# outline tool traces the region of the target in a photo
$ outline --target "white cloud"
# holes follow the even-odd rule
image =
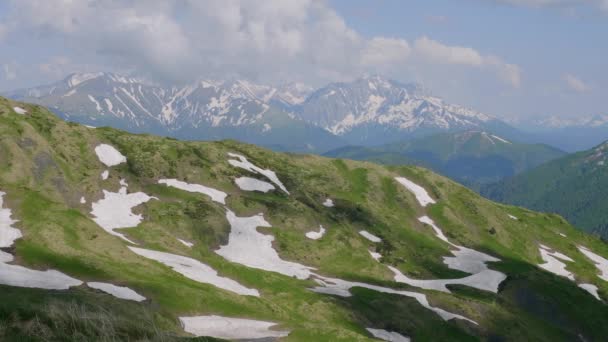
[[[314,0],[270,0],[258,1],[236,0],[171,0],[86,0],[81,1],[59,0],[11,0],[7,26],[23,35],[30,34],[20,41],[38,44],[37,37],[55,39],[66,48],[66,56],[82,65],[111,65],[114,69],[129,70],[172,81],[186,81],[200,77],[223,77],[237,75],[255,79],[262,78],[266,81],[290,81],[297,80],[321,82],[352,78],[367,72],[379,72],[390,75],[402,75],[415,68],[420,61],[412,57],[416,55],[425,57],[424,64],[434,63],[492,70],[495,75],[513,85],[519,84],[519,67],[502,62],[498,57],[482,55],[473,48],[445,45],[423,36],[412,44],[397,37],[365,37],[348,25],[341,16],[324,1]],[[37,65],[42,72],[49,74],[72,68],[75,64],[52,60]]]
[[[579,93],[583,93],[587,92],[591,90],[591,87],[586,83],[579,78],[574,75],[570,74],[564,74],[563,78],[569,88]]]
[[[473,48],[457,46],[450,46],[426,37],[421,37],[415,41],[413,53],[425,60],[440,64],[446,64],[461,65],[480,68],[487,68],[491,69],[504,81],[514,87],[519,87],[521,80],[521,72],[519,67],[515,65],[506,63],[498,57],[491,55],[483,55]]]

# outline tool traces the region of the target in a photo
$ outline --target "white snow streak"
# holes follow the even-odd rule
[[[232,318],[213,315],[211,316],[180,317],[180,321],[183,326],[185,331],[196,336],[208,336],[217,338],[233,340],[242,339],[251,339],[274,338],[284,337],[288,335],[290,331],[273,330],[269,329],[277,325],[276,323],[270,322],[238,318]]]
[[[372,242],[378,243],[382,241],[380,238],[364,230],[363,230],[358,233],[367,239]]]
[[[247,177],[240,177],[235,179],[235,182],[240,189],[246,191],[259,191],[265,193],[276,188],[270,183],[253,178]]]
[[[410,342],[410,338],[404,336],[396,332],[392,332],[385,330],[382,329],[366,328],[367,331],[375,337],[382,340],[392,342]]]
[[[163,264],[171,268],[175,271],[192,280],[202,283],[212,285],[216,287],[242,295],[259,297],[259,292],[255,289],[248,288],[231,279],[219,276],[215,270],[207,265],[197,260],[188,257],[162,252],[128,246],[135,253],[146,258],[154,260]]]
[[[414,194],[421,206],[425,207],[429,204],[437,203],[433,200],[425,189],[404,177],[395,177],[395,179],[407,189]]]
[[[95,282],[88,282],[87,285],[88,287],[102,291],[120,299],[130,300],[134,301],[139,302],[146,300],[146,298],[142,296],[133,290],[127,287],[123,287],[114,285],[109,283]]]
[[[279,180],[274,171],[267,169],[263,169],[253,164],[247,160],[247,158],[241,155],[233,153],[228,153],[229,156],[233,158],[237,158],[240,160],[230,159],[228,161],[232,166],[244,169],[250,172],[262,174],[286,193],[289,194],[289,193],[281,181]]]
[[[223,204],[225,204],[226,193],[215,189],[198,184],[191,184],[181,181],[174,179],[161,179],[157,182],[160,184],[165,184],[168,186],[174,187],[185,191],[204,194],[210,197],[214,201]]]

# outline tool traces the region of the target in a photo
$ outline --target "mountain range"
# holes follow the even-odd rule
[[[363,77],[348,83],[333,83],[316,90],[301,84],[293,83],[278,87],[262,85],[243,80],[202,80],[186,85],[161,85],[111,73],[70,74],[66,79],[50,85],[13,91],[4,94],[14,99],[32,102],[47,106],[64,119],[94,126],[111,126],[138,133],[148,133],[192,140],[238,139],[279,150],[321,153],[346,145],[376,145],[434,133],[467,129],[476,129],[508,134],[517,131],[505,123],[491,116],[459,106],[447,103],[416,84],[404,84],[377,76]]]
[[[107,127],[94,128],[62,120],[41,106],[0,98],[0,341],[117,341],[167,341],[202,340],[363,341],[603,341],[608,334],[608,246],[596,237],[577,230],[561,217],[489,201],[463,186],[423,168],[412,166],[389,166],[310,155],[281,153],[235,141],[202,142],[131,133]],[[588,165],[598,166],[604,157],[594,157]],[[495,144],[505,138],[488,136]]]
[[[399,143],[394,143],[376,147],[365,147],[349,146],[330,151],[324,154],[329,157],[371,161],[391,165],[399,165],[410,164],[424,166],[474,189],[478,189],[483,184],[493,183],[530,169],[548,161],[565,155],[565,152],[543,144],[528,144],[513,142],[491,133],[483,131],[466,131],[451,133],[439,133]]]

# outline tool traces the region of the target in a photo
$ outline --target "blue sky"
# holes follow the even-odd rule
[[[552,115],[571,118],[608,113],[604,96],[608,89],[608,38],[608,0],[453,0],[449,1],[349,0],[312,1],[308,0],[210,0],[202,1],[120,0],[78,1],[56,0],[10,0],[0,3],[0,91],[52,82],[71,72],[104,70],[140,74],[160,81],[186,82],[205,77],[243,77],[266,83],[300,81],[319,86],[327,82],[348,80],[366,73],[376,73],[405,82],[420,82],[438,96],[502,118],[533,118]]]

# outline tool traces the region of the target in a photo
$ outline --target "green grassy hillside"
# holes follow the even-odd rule
[[[61,121],[41,107],[0,99],[0,191],[6,192],[3,208],[10,208],[23,237],[2,251],[16,255],[12,263],[39,270],[51,268],[83,281],[98,281],[127,286],[147,298],[143,303],[119,299],[82,285],[65,290],[48,290],[3,286],[0,292],[0,339],[9,341],[38,340],[178,340],[193,337],[184,331],[178,316],[216,315],[269,321],[290,332],[284,341],[364,341],[373,339],[366,327],[395,331],[416,341],[570,341],[578,339],[601,342],[608,333],[608,282],[599,278],[596,266],[576,248],[580,244],[607,258],[608,246],[596,238],[576,230],[561,217],[490,202],[466,188],[426,169],[415,167],[395,167],[315,156],[278,153],[233,141],[211,142],[187,142],[147,135],[135,135],[108,128],[90,128]],[[136,227],[117,230],[144,248],[193,258],[217,270],[218,274],[259,292],[260,296],[245,296],[187,278],[164,265],[131,252],[128,242],[106,232],[92,220],[91,205],[104,197],[103,190],[117,193],[121,178],[128,183],[128,193],[144,192],[154,198],[132,209],[143,221]],[[300,279],[231,262],[214,251],[230,242],[231,227],[226,218],[226,207],[243,217],[262,213],[272,227],[257,228],[258,232],[275,237],[271,244],[281,259],[313,267],[317,276]],[[388,265],[415,279],[462,278],[469,274],[447,267],[442,260],[455,248],[438,238],[430,227],[417,219],[425,215],[433,219],[453,244],[478,250],[500,259],[488,266],[507,275],[495,293],[461,285],[449,285],[451,293],[427,290],[396,282]],[[239,153],[263,169],[273,169],[290,194],[277,189],[267,193],[242,191],[233,180],[241,176],[269,179],[230,165],[228,153]],[[571,257],[566,269],[576,277],[575,282],[540,269],[539,243]],[[316,277],[328,277],[369,284],[352,288],[350,298],[313,292]],[[228,194],[225,206],[202,194],[188,192],[157,183],[164,177],[212,187]],[[373,286],[425,294],[431,306],[474,320],[477,325],[461,319],[445,320],[410,297],[373,290]],[[94,148],[103,143],[113,146],[127,158],[127,162],[108,168],[99,161]],[[401,176],[424,187],[436,203],[424,207],[394,178]],[[320,240],[307,239],[305,234],[321,225],[328,231]],[[599,290],[599,301],[575,283],[593,283]],[[358,233],[363,229],[382,239],[379,243],[370,242]],[[383,255],[379,262],[370,257],[370,250]],[[24,116],[14,112],[15,105],[28,110]],[[333,208],[321,204],[329,197],[335,202]],[[179,242],[178,238],[195,243],[191,248]],[[110,171],[107,180],[99,177],[105,169]]]
[[[525,144],[508,141],[495,135],[489,133],[477,131],[467,131],[465,132],[436,134],[415,140],[376,147],[346,147],[327,152],[325,156],[337,158],[344,158],[369,161],[391,165],[400,165],[413,164],[426,167],[468,186],[477,189],[480,185],[495,182],[530,169],[550,160],[563,156],[564,152],[546,145],[538,144]]]

